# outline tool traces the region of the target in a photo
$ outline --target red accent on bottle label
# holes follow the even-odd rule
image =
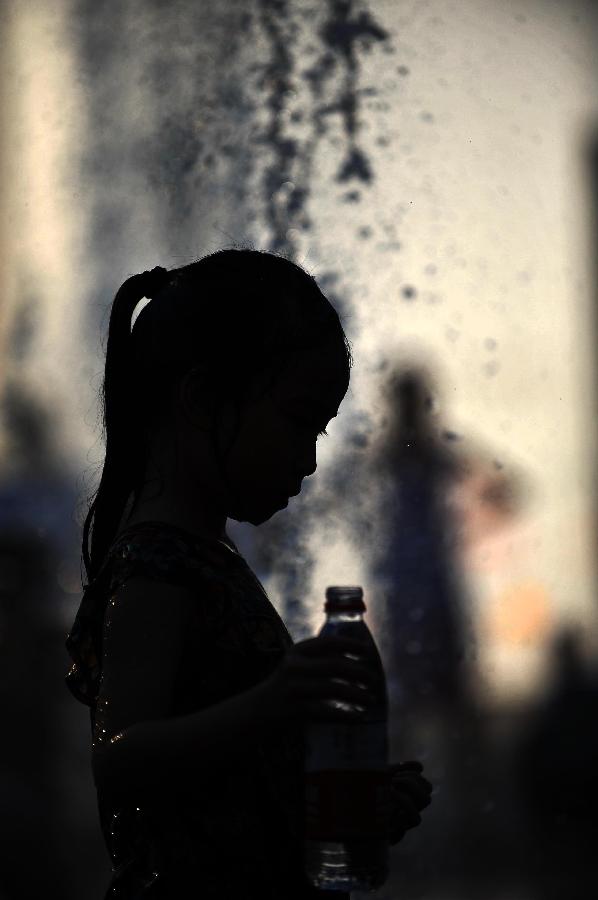
[[[307,840],[326,840],[331,841],[363,839],[388,839],[390,827],[390,773],[386,771],[344,770],[306,772],[306,798],[305,835]]]

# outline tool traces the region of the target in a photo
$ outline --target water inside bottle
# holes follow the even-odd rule
[[[364,607],[361,588],[334,588],[327,591],[327,619],[319,635],[353,637],[363,642],[364,652],[380,671],[382,691],[377,705],[363,716],[346,722],[336,721],[313,723],[308,728],[308,759],[306,763],[306,817],[305,872],[310,883],[320,890],[376,891],[388,878],[388,805],[390,794],[387,753],[387,697],[383,666],[374,640],[363,618]],[[338,710],[353,712],[360,707],[340,700],[330,703]],[[358,657],[347,651],[346,656]]]
[[[319,890],[358,891],[368,892],[376,890],[384,884],[388,876],[388,843],[377,840],[367,840],[347,842],[333,841],[307,841],[305,845],[305,869],[308,879]]]

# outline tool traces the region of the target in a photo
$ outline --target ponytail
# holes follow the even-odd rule
[[[100,483],[86,517],[83,530],[83,558],[89,582],[95,578],[116,532],[131,491],[135,488],[135,475],[145,451],[138,422],[132,414],[131,396],[134,392],[135,372],[131,319],[136,307],[143,298],[153,299],[166,284],[169,274],[164,268],[156,267],[152,270],[132,276],[125,281],[115,296],[111,311],[106,352],[105,373],[102,387],[103,427],[106,446],[105,459]],[[91,549],[88,548],[91,529]]]

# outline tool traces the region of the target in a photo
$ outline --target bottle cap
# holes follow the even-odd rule
[[[365,612],[366,608],[363,598],[363,589],[359,586],[331,586],[326,589],[326,602],[324,608],[325,612]]]

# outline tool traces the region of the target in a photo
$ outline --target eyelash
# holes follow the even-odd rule
[[[318,432],[318,437],[321,436],[327,436],[328,432],[324,429]]]

